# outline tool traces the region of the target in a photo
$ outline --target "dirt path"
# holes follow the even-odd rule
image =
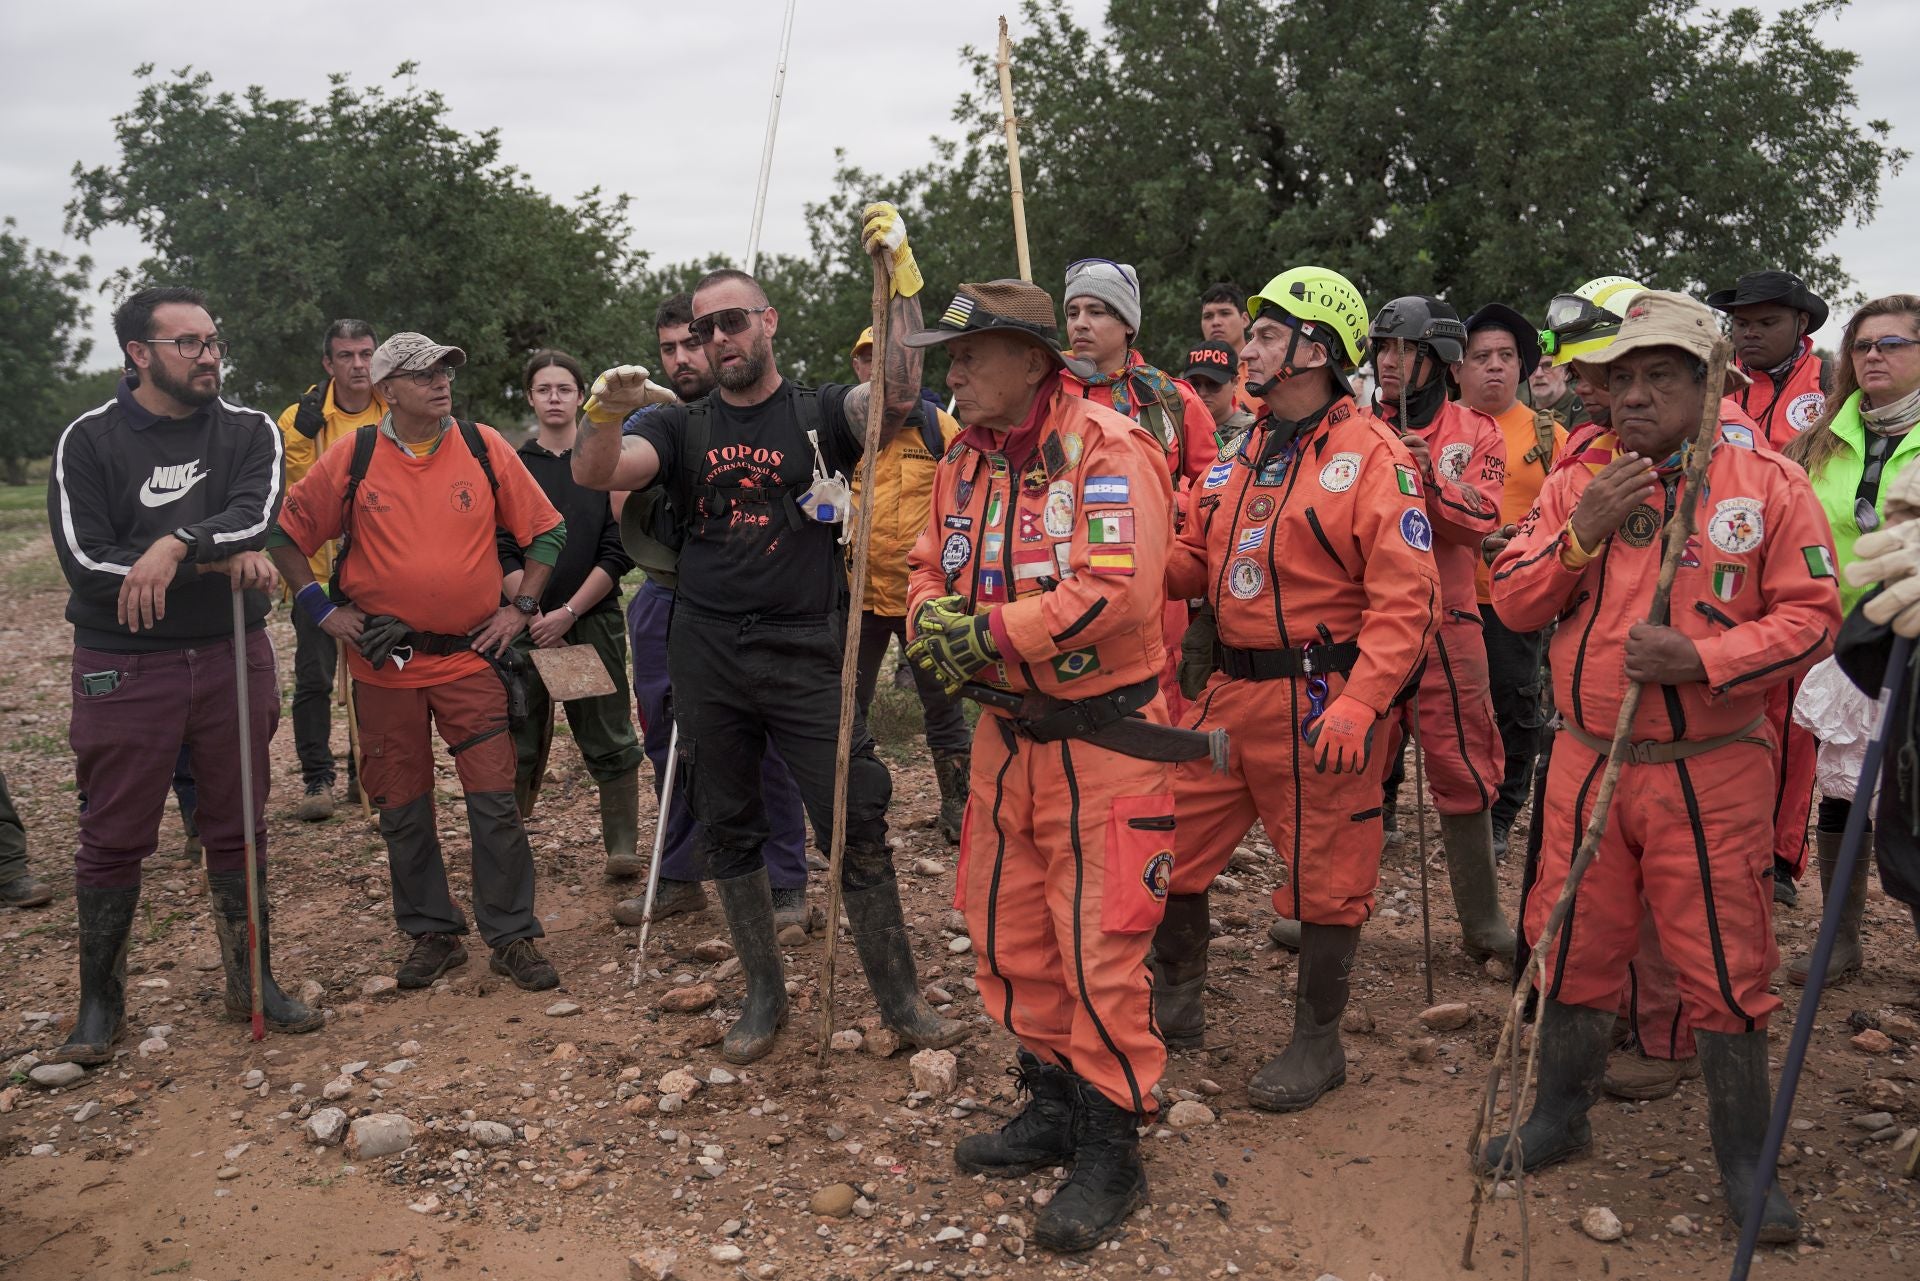
[[[405,951],[391,924],[383,848],[356,812],[316,826],[290,820],[298,778],[285,726],[274,743],[273,853],[277,967],[283,983],[318,982],[332,1017],[323,1032],[254,1044],[219,1015],[220,976],[198,873],[177,860],[179,827],[168,815],[133,945],[129,1029],[119,1060],[69,1090],[8,1089],[0,1119],[0,1275],[9,1278],[513,1278],[594,1281],[627,1277],[629,1254],[675,1249],[681,1278],[871,1278],[898,1272],[950,1276],[1253,1276],[1418,1281],[1455,1276],[1470,1191],[1463,1146],[1497,1030],[1503,987],[1460,954],[1447,905],[1435,903],[1438,999],[1470,1002],[1474,1022],[1438,1037],[1429,1062],[1409,1056],[1422,991],[1417,869],[1408,850],[1393,851],[1354,985],[1377,1030],[1348,1038],[1349,1084],[1307,1114],[1281,1119],[1247,1109],[1243,1082],[1286,1038],[1294,962],[1265,943],[1273,871],[1255,840],[1217,895],[1209,1051],[1173,1058],[1167,1097],[1204,1099],[1216,1121],[1146,1141],[1154,1203],[1112,1248],[1064,1261],[1022,1244],[1035,1196],[1054,1177],[990,1184],[955,1172],[950,1145],[1012,1107],[1006,1036],[984,1024],[959,1052],[958,1090],[940,1101],[915,1094],[906,1056],[837,1051],[814,1069],[819,941],[789,953],[795,1013],[777,1054],[662,1111],[661,1075],[684,1066],[705,1082],[720,1062],[714,1043],[741,990],[728,962],[695,960],[695,946],[725,935],[717,911],[668,923],[638,989],[629,987],[636,932],[613,927],[605,910],[620,891],[600,880],[593,790],[563,741],[531,832],[559,992],[527,995],[486,973],[483,947],[440,987],[399,998],[362,996],[365,981],[392,972]],[[1802,1091],[1789,1184],[1809,1228],[1805,1242],[1763,1256],[1755,1277],[1912,1278],[1920,1274],[1920,1184],[1898,1177],[1893,1148],[1850,1123],[1879,1109],[1920,1125],[1920,1048],[1871,1057],[1851,1048],[1849,1016],[1920,1018],[1920,962],[1904,912],[1875,889],[1869,903],[1870,972],[1831,995]],[[1596,1151],[1530,1184],[1535,1277],[1724,1277],[1733,1247],[1712,1174],[1700,1085],[1659,1103],[1595,1108]],[[71,763],[65,747],[69,635],[58,591],[16,597],[0,632],[0,755],[44,875],[61,882],[74,831]],[[7,1060],[59,1043],[76,997],[72,899],[65,892],[50,910],[0,914],[0,1042]],[[957,1014],[981,1018],[950,913],[952,855],[927,828],[935,783],[916,751],[895,758],[898,856],[926,983],[945,989]],[[337,1107],[409,1118],[416,1140],[403,1154],[359,1160],[310,1139],[305,1120],[342,1067],[364,1062]],[[1518,1277],[1518,1214],[1508,1199],[1486,1209],[1475,1277]],[[717,983],[721,1004],[703,1015],[661,1013],[659,998],[696,979]],[[849,948],[842,946],[839,1027],[872,1014]],[[1624,1241],[1601,1246],[1575,1226],[1593,1205],[1609,1205],[1632,1229]],[[1817,890],[1780,921],[1783,955],[1805,946],[1817,922]],[[811,1197],[839,1181],[865,1194],[847,1218],[815,1217]],[[451,777],[441,771],[442,839],[456,858],[466,843]],[[510,1142],[483,1148],[471,1123],[511,1126]],[[283,680],[290,678],[290,631],[275,623]],[[169,1046],[144,1058],[136,1047],[153,1028]]]

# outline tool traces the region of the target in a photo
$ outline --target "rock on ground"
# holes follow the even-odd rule
[[[347,1141],[347,1153],[353,1160],[365,1160],[398,1153],[412,1146],[413,1138],[411,1123],[402,1115],[390,1113],[362,1116],[351,1123]]]
[[[514,1132],[510,1126],[498,1122],[481,1120],[472,1122],[468,1128],[468,1136],[481,1147],[490,1148],[511,1144],[514,1140]]]
[[[1431,1007],[1418,1015],[1420,1023],[1432,1031],[1451,1031],[1464,1027],[1473,1017],[1472,1007],[1464,1003],[1446,1003]]]
[[[649,1247],[628,1257],[628,1281],[673,1281],[678,1260],[678,1252],[670,1248]]]
[[[346,1113],[337,1107],[323,1107],[313,1112],[306,1122],[307,1132],[313,1140],[324,1145],[333,1146],[341,1142],[348,1120]]]
[[[1581,1229],[1591,1238],[1600,1242],[1612,1242],[1621,1239],[1624,1233],[1623,1225],[1615,1213],[1608,1207],[1596,1206],[1585,1211],[1581,1219]]]
[[[72,1063],[57,1063],[34,1066],[28,1073],[29,1079],[35,1084],[49,1089],[70,1086],[85,1079],[85,1070],[81,1065]]]
[[[859,1193],[851,1185],[844,1183],[835,1183],[819,1189],[811,1199],[809,1207],[810,1213],[816,1216],[837,1218],[846,1217],[852,1210]]]
[[[917,1053],[910,1059],[910,1070],[915,1090],[924,1092],[937,1100],[950,1096],[956,1087],[958,1065],[956,1056],[950,1050],[928,1049]]]

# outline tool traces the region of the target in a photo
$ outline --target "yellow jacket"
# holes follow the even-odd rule
[[[323,424],[315,435],[309,436],[295,424],[300,406],[299,401],[287,407],[277,421],[284,437],[285,484],[288,491],[303,478],[323,453],[341,441],[349,439],[360,426],[379,423],[389,408],[375,389],[366,408],[356,414],[348,414],[335,405],[331,381],[326,387],[322,410]],[[308,560],[316,579],[324,585],[330,579],[335,543],[327,542]],[[318,389],[316,385],[308,388],[308,395]]]
[[[887,617],[905,617],[908,609],[908,555],[930,519],[933,484],[939,456],[928,454],[918,424],[908,424],[884,443],[876,460],[875,485],[877,501],[873,510],[864,611]],[[937,413],[941,442],[948,446],[960,431],[959,424],[943,410]]]

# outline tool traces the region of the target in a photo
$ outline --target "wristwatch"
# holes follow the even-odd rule
[[[171,530],[171,536],[177,539],[185,545],[190,555],[197,552],[198,542],[196,535],[184,527]]]
[[[521,595],[512,598],[512,605],[524,615],[531,616],[539,612],[537,599],[529,595]]]

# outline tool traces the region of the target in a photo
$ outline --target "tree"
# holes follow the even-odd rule
[[[274,413],[319,378],[320,339],[329,321],[346,316],[369,320],[382,335],[408,328],[463,347],[470,359],[454,389],[458,413],[507,424],[524,415],[521,368],[531,350],[556,345],[595,368],[620,362],[646,330],[651,304],[632,288],[643,258],[628,248],[627,198],[605,199],[596,188],[565,207],[536,191],[522,173],[500,162],[497,130],[469,137],[448,125],[442,96],[411,87],[414,64],[402,64],[394,78],[408,82],[401,90],[359,89],[337,74],[323,103],[271,98],[256,85],[240,95],[214,91],[211,76],[185,68],[162,80],[142,66],[135,106],[114,119],[120,156],[114,165],[74,169],[77,193],[68,207],[68,228],[82,239],[111,224],[138,229],[151,253],[136,271],[119,273],[113,282],[122,293],[151,280],[205,288],[213,313],[233,345],[231,394]]]
[[[1315,262],[1349,274],[1373,307],[1400,293],[1437,292],[1465,310],[1497,298],[1538,316],[1551,295],[1611,271],[1695,294],[1763,265],[1795,270],[1830,298],[1846,295],[1852,281],[1823,245],[1842,224],[1872,219],[1883,178],[1906,162],[1885,121],[1855,121],[1854,53],[1821,44],[1812,28],[1845,0],[1813,0],[1766,23],[1749,8],[1720,13],[1678,0],[1111,0],[1102,34],[1078,28],[1062,0],[1028,0],[1015,65],[1027,217],[1037,280],[1058,296],[1066,262],[1092,255],[1136,264],[1144,291],[1143,348],[1172,364],[1197,329],[1197,296],[1210,281],[1229,278],[1255,289],[1287,267]],[[965,49],[976,86],[954,110],[964,141],[935,145],[930,163],[887,181],[843,168],[832,196],[810,208],[815,251],[806,280],[829,291],[807,308],[843,327],[864,310],[868,276],[848,229],[861,201],[887,192],[904,207],[929,283],[929,308],[943,305],[953,283],[1015,274],[997,81],[989,52]]]
[[[90,341],[78,336],[89,311],[82,298],[91,264],[85,256],[71,262],[57,252],[33,247],[15,233],[16,222],[10,217],[0,224],[0,295],[9,301],[0,311],[0,475],[7,484],[24,484],[26,460],[47,454],[70,416],[62,417],[65,387],[89,352]]]

